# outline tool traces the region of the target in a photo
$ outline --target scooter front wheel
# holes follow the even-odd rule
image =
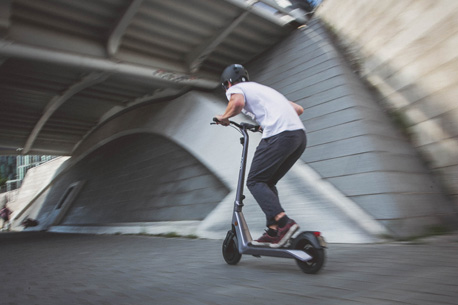
[[[237,239],[233,231],[229,230],[225,239],[222,246],[222,251],[223,257],[227,264],[232,265],[233,265],[237,264],[240,260],[242,256],[239,252],[237,246]]]
[[[323,247],[320,246],[318,241],[315,236],[312,235],[308,232],[303,232],[294,239],[292,243],[292,248],[294,249],[301,250],[305,252],[313,258],[308,261],[302,261],[296,258],[296,262],[303,272],[309,274],[315,274],[321,269],[324,264],[325,258],[325,253]]]

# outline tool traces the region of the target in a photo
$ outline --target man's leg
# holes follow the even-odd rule
[[[279,200],[278,193],[275,185],[290,169],[305,150],[306,142],[305,132],[301,131],[292,131],[281,134],[277,136],[262,140],[256,151],[249,174],[247,183],[248,187],[263,211],[266,215],[266,225],[270,228],[266,234],[273,236],[276,232],[278,221],[280,224],[280,235],[289,238],[288,233],[289,229],[297,230],[298,226],[294,221],[291,222],[284,212]],[[266,241],[270,238],[266,235]]]
[[[276,223],[275,218],[276,215],[284,211],[280,203],[277,190],[274,184],[269,183],[272,178],[284,159],[285,155],[276,151],[276,147],[272,143],[272,139],[263,139],[257,148],[253,159],[247,181],[247,186],[266,216],[266,226],[270,226]]]
[[[272,178],[269,182],[272,188],[276,190],[276,185],[281,178],[289,171],[301,156],[305,150],[307,142],[305,131],[302,135],[299,131],[295,131],[294,138],[287,141],[292,142],[298,142],[299,144],[296,150],[288,156],[275,173]],[[276,191],[277,195],[278,197],[278,191]]]

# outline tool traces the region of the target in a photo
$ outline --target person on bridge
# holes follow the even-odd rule
[[[251,243],[254,245],[261,246],[279,247],[285,244],[290,237],[299,229],[298,224],[287,216],[280,203],[276,184],[291,168],[301,156],[305,149],[307,140],[304,126],[299,116],[304,112],[303,107],[289,100],[279,92],[267,86],[249,80],[248,72],[242,65],[234,64],[227,67],[221,75],[221,83],[226,92],[228,104],[224,114],[215,116],[223,126],[229,126],[229,118],[242,113],[249,115],[261,126],[263,133],[262,138],[256,150],[247,179],[247,186],[266,216],[267,230],[261,237]]]

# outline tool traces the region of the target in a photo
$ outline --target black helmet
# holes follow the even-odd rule
[[[226,82],[230,82],[232,84],[236,84],[234,83],[249,81],[249,78],[247,70],[241,65],[239,64],[234,64],[227,67],[226,67],[221,76],[221,83],[224,88],[227,89],[228,83]]]

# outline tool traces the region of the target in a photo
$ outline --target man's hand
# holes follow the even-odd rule
[[[225,118],[224,119],[222,115],[217,115],[215,116],[218,121],[217,124],[220,124],[224,126],[229,126],[230,124],[229,119]]]

